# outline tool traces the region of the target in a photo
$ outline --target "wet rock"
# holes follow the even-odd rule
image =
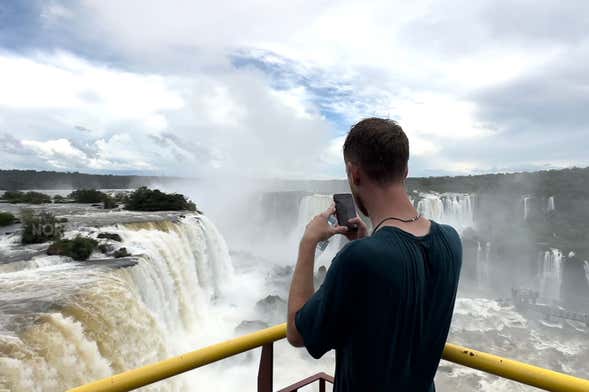
[[[316,288],[322,284],[325,278],[327,271],[327,270],[326,266],[320,266],[317,272],[314,277],[314,283]]]
[[[118,249],[113,253],[113,257],[117,258],[128,257],[132,255],[127,251],[127,250],[125,247],[123,247]]]
[[[272,272],[275,277],[290,277],[292,274],[294,270],[293,266],[289,265],[285,266],[276,266],[274,267]]]
[[[254,332],[261,329],[268,328],[269,324],[263,321],[259,320],[243,320],[235,329],[235,331],[240,334],[244,334]]]
[[[98,246],[98,250],[102,253],[107,255],[114,251],[114,247],[112,245],[108,244],[101,244]]]
[[[102,239],[106,239],[119,242],[122,242],[122,239],[120,235],[115,233],[104,232],[99,234],[98,234],[97,238]]]
[[[286,318],[287,308],[287,303],[284,299],[277,295],[269,295],[261,300],[257,302],[255,308],[258,313],[263,316],[263,320],[273,324],[284,322]]]

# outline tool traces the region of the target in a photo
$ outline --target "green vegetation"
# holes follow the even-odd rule
[[[0,227],[7,226],[17,222],[17,221],[16,217],[12,214],[7,212],[0,212]]]
[[[117,203],[124,204],[128,202],[129,196],[127,193],[123,192],[116,192],[113,197],[113,200]]]
[[[106,195],[102,192],[95,189],[80,189],[69,193],[68,197],[78,203],[99,203],[103,202]]]
[[[63,228],[53,214],[47,212],[43,212],[36,214],[31,210],[24,210],[21,214],[23,225],[23,230],[21,242],[24,244],[41,243],[53,240],[58,240],[63,235]]]
[[[117,205],[117,204],[113,198],[107,194],[104,195],[103,204],[103,208],[106,209],[112,209],[118,206]]]
[[[103,203],[104,209],[111,209],[116,207],[117,205],[114,199],[107,194],[103,192],[99,191],[95,189],[81,189],[70,193],[68,197],[76,202],[81,203]]]
[[[29,192],[12,191],[8,191],[3,194],[2,199],[11,203],[15,204],[19,203],[38,204],[51,203],[51,196],[38,192],[31,191]]]
[[[131,175],[120,176],[118,175],[104,175],[88,174],[76,172],[66,172],[23,170],[0,170],[0,189],[11,190],[36,189],[88,189],[92,188],[99,189],[128,189],[155,183],[164,184],[181,181],[188,181],[184,178],[172,177],[135,176]]]
[[[92,253],[98,246],[98,242],[94,239],[78,235],[73,239],[66,239],[58,240],[52,243],[47,250],[47,255],[55,255],[68,256],[77,261],[87,260]]]
[[[174,193],[172,194],[167,194],[157,190],[152,190],[142,186],[132,193],[129,197],[125,207],[127,210],[142,211],[171,211],[184,210],[197,211],[196,206],[194,203],[186,199],[183,195]]]
[[[59,204],[64,203],[68,203],[73,201],[61,195],[54,195],[53,200],[54,203],[58,203]]]

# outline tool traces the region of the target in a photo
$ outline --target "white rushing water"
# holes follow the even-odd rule
[[[484,286],[489,283],[490,263],[491,242],[487,242],[483,245],[479,240],[477,244],[476,263],[476,270],[477,282],[480,286]]]
[[[457,231],[462,232],[467,228],[474,227],[474,207],[476,196],[471,194],[467,194],[449,193],[445,194],[429,193],[421,193],[417,205],[417,210],[427,218],[432,219],[439,223],[444,223],[452,225]]]
[[[522,196],[523,208],[523,219],[526,220],[528,218],[530,210],[530,201],[532,198],[532,196],[527,195],[523,195],[525,196]]]
[[[552,301],[557,301],[560,299],[560,295],[562,280],[562,262],[563,256],[560,250],[556,249],[551,249],[544,252],[542,256],[542,266],[540,280],[540,292],[541,296]]]
[[[547,204],[546,208],[547,212],[550,212],[555,210],[555,200],[554,196],[549,196],[547,200]]]
[[[130,268],[114,269],[99,265],[69,262],[65,258],[54,256],[40,256],[28,262],[4,264],[0,277],[0,390],[19,391],[60,391],[94,379],[163,359],[187,349],[182,343],[207,325],[207,317],[212,301],[223,295],[224,290],[233,280],[233,269],[226,245],[214,226],[206,217],[190,215],[178,222],[163,221],[117,225],[101,229],[119,234],[128,250],[138,257],[138,264]],[[152,387],[158,390],[186,390],[180,379]]]

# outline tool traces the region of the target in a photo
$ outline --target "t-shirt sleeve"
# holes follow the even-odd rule
[[[350,316],[353,305],[349,300],[353,292],[351,287],[352,277],[344,270],[349,270],[349,252],[344,248],[333,260],[322,285],[316,292],[297,313],[295,317],[295,324],[304,341],[304,344],[311,356],[318,359],[331,349],[337,348],[345,338],[346,334],[350,327]]]

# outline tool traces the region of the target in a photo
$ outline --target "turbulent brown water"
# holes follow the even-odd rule
[[[64,257],[43,255],[43,245],[21,247],[18,233],[0,235],[0,391],[58,391],[232,337],[244,332],[236,327],[245,320],[269,324],[283,322],[284,302],[258,303],[269,294],[286,298],[297,238],[309,217],[325,208],[330,196],[315,195],[302,198],[295,216],[298,222],[286,236],[268,233],[256,242],[243,233],[241,242],[229,238],[229,247],[209,217],[192,214],[145,214],[121,212],[102,212],[87,206],[69,207],[56,212],[69,219],[67,237],[82,233],[95,237],[101,232],[117,233],[133,257],[128,260],[105,260],[103,255],[95,253],[89,262],[74,262]],[[449,341],[584,377],[589,377],[589,332],[584,325],[567,321],[547,322],[519,313],[514,307],[483,290],[473,290],[463,285],[457,302]],[[255,390],[259,352],[256,350],[143,389],[160,391],[217,390]],[[442,361],[436,379],[438,390],[469,391],[525,391],[534,389]],[[333,373],[334,361],[333,351],[319,361],[311,360],[304,350],[291,348],[283,341],[276,344],[275,387],[281,387],[321,370]],[[420,212],[441,222],[449,222],[461,229],[473,224],[472,195],[428,195],[418,200]],[[334,238],[324,251],[318,251],[317,267],[328,264],[344,241]],[[550,285],[558,276],[548,273],[558,265],[547,256],[547,269],[538,284]],[[481,245],[480,265],[491,263]],[[479,283],[484,284],[486,276],[482,274]]]

